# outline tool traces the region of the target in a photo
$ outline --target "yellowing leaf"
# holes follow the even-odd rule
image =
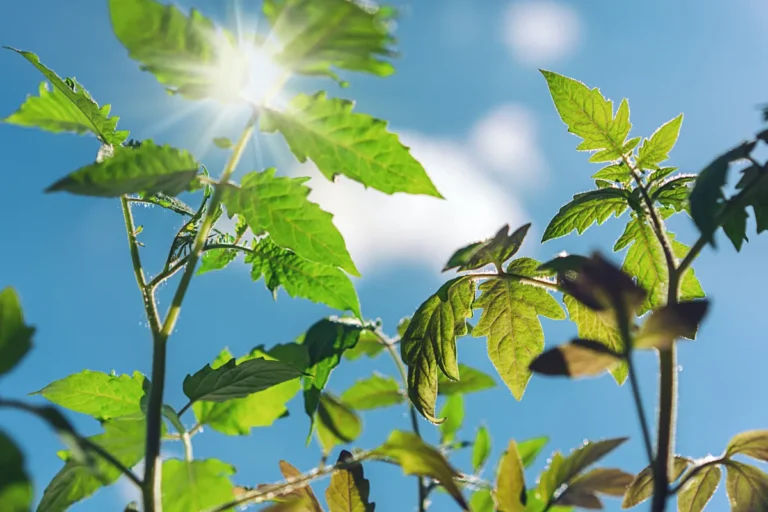
[[[326,492],[326,500],[331,512],[374,512],[375,505],[369,502],[370,482],[365,478],[362,465],[356,464],[351,467],[334,472]],[[342,450],[339,456],[337,463],[347,462],[352,456],[349,452]]]
[[[752,430],[739,433],[730,440],[726,450],[726,457],[730,457],[736,454],[742,454],[764,461],[768,461],[768,430]]]
[[[634,479],[625,492],[622,504],[622,508],[626,509],[634,507],[651,497],[653,492],[653,470],[651,466],[647,466],[636,475]],[[675,456],[673,462],[673,469],[669,475],[670,481],[676,481],[693,461],[683,457]]]
[[[730,460],[726,464],[726,489],[732,512],[761,512],[768,511],[768,475],[759,469],[742,463]]]
[[[536,373],[552,376],[566,376],[575,378],[599,375],[613,367],[622,360],[622,355],[614,352],[600,342],[584,339],[576,339],[570,342],[551,349],[538,356],[530,365],[530,370]]]
[[[394,134],[388,131],[386,123],[367,115],[352,112],[353,103],[346,100],[327,98],[323,91],[311,96],[302,94],[294,97],[285,113],[267,108],[261,119],[261,130],[268,132],[279,131],[283,135],[297,159],[301,162],[311,159],[326,178],[333,181],[337,175],[341,174],[364,185],[389,194],[401,192],[442,197],[420,164]]]
[[[293,496],[304,499],[309,503],[309,507],[306,508],[306,512],[324,512],[320,504],[311,488],[306,481],[296,484],[294,489],[288,496]],[[295,467],[289,463],[280,459],[279,464],[280,470],[283,476],[287,480],[295,481],[302,476],[301,472]]]
[[[722,471],[717,465],[709,465],[688,480],[678,493],[678,512],[701,512],[712,497],[720,482]]]
[[[496,487],[494,495],[497,512],[523,512],[525,509],[526,488],[522,462],[515,441],[511,440],[506,451],[501,459],[497,476]]]

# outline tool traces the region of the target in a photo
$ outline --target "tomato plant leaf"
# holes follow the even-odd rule
[[[441,373],[438,377],[438,394],[449,395],[460,393],[465,394],[477,392],[492,388],[496,386],[496,382],[493,377],[479,370],[459,362],[458,366],[461,379],[458,381],[452,380]]]
[[[427,476],[439,481],[440,483],[465,511],[468,507],[462,495],[461,491],[454,480],[459,474],[449,463],[440,451],[427,444],[414,433],[401,431],[393,431],[386,442],[372,452],[373,456],[393,461],[401,467],[406,475],[414,475]]]
[[[19,298],[15,290],[11,287],[6,287],[0,293],[0,375],[7,373],[18,364],[31,348],[31,340],[36,328],[25,324]]]
[[[163,461],[162,472],[162,505],[164,511],[173,512],[188,512],[194,510],[201,511],[230,501],[233,497],[233,486],[229,477],[235,473],[235,468],[217,459],[199,459],[188,461],[176,459],[171,459]]]
[[[0,476],[0,500],[9,512],[20,512],[29,511],[34,497],[32,483],[25,467],[24,455],[11,438],[0,430]]]
[[[64,467],[55,475],[45,490],[38,507],[39,511],[62,512],[69,509],[71,505],[91,495],[103,486],[111,484],[120,477],[121,472],[94,453],[90,465],[73,457],[67,456]],[[108,421],[103,424],[104,433],[87,438],[92,442],[100,446],[126,467],[133,468],[144,456],[144,450],[146,423],[143,417],[138,419],[124,418]]]
[[[659,164],[669,158],[669,153],[672,149],[677,141],[682,123],[684,114],[680,114],[657,129],[649,139],[644,139],[643,143],[638,150],[638,158],[636,164],[637,169],[651,169],[656,170]]]
[[[633,482],[634,476],[619,469],[615,468],[596,468],[573,479],[570,484],[567,493],[588,494],[600,493],[611,496],[618,497],[624,496],[628,486]]]
[[[412,402],[416,408],[425,418],[434,423],[442,422],[434,417],[435,403],[438,391],[438,371],[454,380],[460,381],[459,369],[457,359],[456,340],[467,333],[466,318],[471,317],[475,290],[474,284],[470,279],[459,277],[446,283],[420,306],[414,314],[401,340],[401,355],[408,368],[408,392]]]
[[[666,260],[663,249],[652,227],[644,220],[635,217],[628,224],[625,231],[617,242],[615,248],[630,245],[620,270],[638,279],[636,283],[648,292],[637,314],[642,314],[651,309],[662,305],[666,303],[668,277]]]
[[[709,465],[690,478],[680,490],[677,497],[678,505],[678,512],[701,512],[712,497],[720,483],[722,473],[721,468],[716,465]]]
[[[768,430],[752,430],[739,433],[730,440],[726,449],[725,457],[731,457],[736,454],[742,454],[764,461],[768,461]]]
[[[286,404],[297,394],[301,387],[300,379],[296,377],[245,397],[218,402],[197,401],[192,406],[198,423],[209,426],[219,432],[229,435],[248,435],[253,427],[265,427],[270,426],[287,412]],[[250,360],[261,358],[280,361],[300,369],[306,369],[308,357],[304,346],[292,343],[277,345],[266,351],[256,348],[247,355],[238,359],[237,364]],[[211,368],[216,370],[232,359],[231,353],[225,348],[211,364]]]
[[[764,169],[752,165],[743,170],[743,176],[737,184],[736,188],[741,191],[749,185],[751,190],[745,194],[744,201],[746,207],[751,206],[755,214],[756,230],[758,234],[768,229],[768,180],[765,179],[766,173]],[[746,217],[747,213],[737,210],[732,212],[726,220],[726,226],[730,220],[731,225],[736,222],[732,217]]]
[[[140,63],[142,71],[149,71],[169,92],[182,95],[191,99],[200,99],[210,97],[222,100],[238,100],[241,88],[246,85],[248,68],[245,55],[233,46],[231,34],[217,30],[212,21],[193,9],[188,17],[173,5],[165,5],[154,0],[109,0],[110,17],[115,35],[128,52],[129,56]]]
[[[610,187],[591,191],[575,195],[572,201],[561,207],[558,212],[548,225],[542,238],[542,242],[565,236],[575,229],[580,235],[595,222],[599,225],[603,223],[612,215],[618,218],[628,207],[629,192],[624,189]]]
[[[332,222],[332,215],[307,199],[310,189],[304,185],[308,178],[276,177],[274,168],[261,172],[248,173],[243,179],[240,187],[228,184],[224,196],[224,202],[229,215],[241,214],[255,236],[267,231],[278,246],[291,250],[301,257],[317,263],[340,267],[355,276],[360,276],[348,253],[342,236]]]
[[[632,178],[630,170],[624,162],[608,165],[592,175],[593,179],[619,183],[626,185],[629,184]]]
[[[115,130],[120,117],[109,117],[111,105],[100,107],[86,90],[73,78],[62,79],[53,71],[41,63],[39,57],[34,53],[6,47],[21,55],[44,75],[54,87],[50,91],[45,81],[40,85],[39,96],[28,98],[18,111],[2,121],[21,126],[41,128],[43,130],[56,133],[65,131],[80,134],[91,132],[104,144],[117,145],[127,139],[129,132]]]
[[[697,300],[665,305],[652,311],[651,315],[647,318],[634,339],[634,348],[657,348],[662,349],[669,348],[676,339],[682,337],[694,340],[701,321],[706,314],[709,304],[708,300]]]
[[[323,75],[336,77],[334,68],[367,73],[379,76],[388,76],[394,72],[393,64],[381,58],[395,56],[392,47],[394,39],[390,32],[390,23],[394,20],[395,12],[391,7],[382,6],[371,9],[357,3],[344,0],[327,0],[320,5],[310,0],[264,0],[263,11],[283,49],[276,57],[278,63],[295,72],[308,75]]]
[[[522,462],[515,441],[511,440],[505,452],[502,456],[497,475],[496,486],[494,494],[496,509],[500,512],[521,512],[525,510],[526,506],[526,486]]]
[[[92,416],[97,419],[104,420],[130,415],[141,412],[140,403],[141,399],[149,385],[149,381],[139,372],[135,372],[131,375],[112,375],[97,371],[83,370],[83,371],[53,382],[31,395],[41,395],[50,401],[60,406],[74,411]]]
[[[339,310],[348,310],[361,319],[360,305],[354,286],[348,276],[336,267],[318,263],[302,258],[292,251],[281,248],[268,237],[253,242],[252,250],[245,256],[245,262],[251,265],[251,277],[255,282],[263,276],[266,286],[276,296],[278,289],[281,285],[291,297],[302,297],[317,303],[322,303]]]
[[[352,348],[345,351],[343,356],[350,360],[355,360],[364,355],[370,358],[376,358],[385,348],[379,337],[382,333],[373,332],[375,331],[368,329],[361,332],[357,344]]]
[[[542,315],[553,319],[565,319],[565,314],[556,300],[544,289],[523,283],[512,278],[501,277],[487,280],[478,286],[481,293],[473,307],[484,310],[472,334],[476,337],[486,336],[489,356],[500,376],[517,400],[521,399],[531,376],[530,365],[537,355],[544,350],[544,335],[538,315]]]
[[[196,275],[201,275],[208,272],[224,269],[235,260],[238,254],[238,249],[230,249],[219,248],[206,250],[202,255],[200,268],[196,271]],[[229,235],[225,235],[216,243],[224,243],[235,244],[235,237]]]
[[[629,485],[624,495],[621,508],[626,509],[634,507],[651,497],[653,492],[653,470],[651,466],[647,466],[637,474]],[[690,459],[678,456],[675,456],[673,460],[673,469],[670,473],[669,478],[671,482],[675,482],[692,463]]]
[[[726,489],[732,512],[759,512],[768,510],[768,475],[759,469],[752,466],[731,460],[726,462]]]
[[[183,390],[186,396],[192,401],[224,402],[228,400],[248,397],[251,394],[266,390],[274,386],[301,376],[304,372],[291,365],[275,360],[270,360],[263,357],[259,357],[239,362],[233,358],[215,369],[207,365],[193,375],[186,375],[183,384]]]
[[[530,370],[535,373],[551,376],[565,376],[577,378],[582,377],[595,376],[613,368],[622,360],[622,355],[614,352],[604,344],[600,342],[586,339],[575,339],[570,342],[551,349],[539,355],[530,365]]]
[[[549,438],[545,436],[537,437],[520,442],[517,446],[524,468],[528,468],[533,464],[543,448],[549,442]]]
[[[622,100],[615,114],[613,110],[613,102],[605,98],[597,88],[591,89],[579,81],[549,71],[541,70],[546,80],[555,106],[562,120],[568,127],[569,132],[583,139],[577,148],[581,151],[599,151],[600,157],[590,161],[609,161],[618,159],[631,150],[624,150],[626,138],[631,128],[629,120],[629,107],[626,100]],[[640,141],[631,141],[635,144]]]
[[[375,372],[372,377],[358,380],[341,395],[341,401],[356,410],[370,410],[399,404],[403,402],[405,398],[401,391],[398,383],[394,378],[384,376]]]
[[[272,133],[279,130],[300,163],[311,159],[324,176],[333,182],[339,173],[368,187],[390,194],[398,192],[427,195],[442,198],[422,166],[411,154],[394,133],[389,132],[385,122],[367,115],[353,112],[353,102],[347,100],[328,98],[323,91],[312,95],[298,94],[284,112],[266,108],[260,122],[261,130]]]
[[[452,443],[455,438],[456,434],[460,429],[463,423],[464,417],[464,402],[462,394],[448,395],[439,414],[441,418],[445,418],[445,421],[439,425],[441,444],[448,445]]]
[[[303,482],[295,484],[294,489],[285,497],[292,498],[297,498],[305,504],[305,508],[300,508],[294,512],[324,512],[312,489],[307,482]],[[302,473],[295,467],[286,461],[280,459],[279,466],[281,473],[286,480],[295,480],[301,477]]]
[[[494,504],[492,494],[489,489],[482,489],[474,492],[471,497],[469,505],[471,512],[494,512]]]
[[[80,195],[103,197],[117,197],[122,195],[138,193],[151,194],[161,193],[173,196],[189,189],[197,174],[199,165],[192,155],[186,151],[173,148],[167,145],[163,146],[154,145],[151,141],[144,141],[140,147],[135,149],[117,147],[113,157],[83,167],[58,181],[47,188],[46,192],[64,191]]]
[[[699,282],[692,267],[689,267],[682,276],[680,286],[680,300],[687,301],[704,298],[706,295]],[[688,246],[676,240],[674,234],[668,232],[668,237],[671,243],[673,252],[679,263],[688,253],[690,249]]]
[[[489,458],[491,451],[491,436],[486,426],[480,426],[476,433],[472,453],[472,465],[474,473],[479,473]]]
[[[326,456],[338,445],[350,443],[359,437],[362,431],[362,422],[360,418],[351,408],[329,393],[323,392],[320,397],[316,415],[317,433],[318,439],[323,451]]]
[[[370,482],[365,478],[362,464],[356,464],[345,469],[333,473],[328,487],[325,493],[330,512],[374,512],[375,504],[369,501],[370,487]],[[341,450],[337,463],[347,462],[352,459],[352,454],[345,450]]]
[[[503,226],[492,238],[470,244],[458,250],[450,257],[448,262],[442,270],[446,271],[457,267],[459,271],[474,270],[493,263],[500,270],[504,263],[517,253],[531,225],[529,222],[508,235],[509,225]]]

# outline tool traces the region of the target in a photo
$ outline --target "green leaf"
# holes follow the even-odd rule
[[[518,443],[518,449],[524,468],[528,468],[533,464],[543,448],[549,442],[549,438],[545,436],[534,438]]]
[[[517,253],[531,225],[529,222],[508,235],[509,225],[503,226],[494,237],[468,245],[456,251],[442,270],[446,271],[456,267],[460,271],[474,270],[493,263],[499,269],[508,260]]]
[[[356,464],[345,469],[333,473],[328,487],[325,493],[330,512],[374,512],[375,504],[369,501],[370,487],[370,482],[365,478],[362,464]],[[343,449],[339,456],[337,463],[347,462],[352,458],[352,454]]]
[[[489,458],[491,450],[491,438],[488,429],[484,426],[480,426],[477,431],[473,445],[472,456],[472,464],[473,470],[476,474],[481,470]]]
[[[756,230],[758,234],[768,229],[768,180],[764,179],[766,173],[764,170],[753,165],[743,170],[743,176],[735,187],[741,191],[749,185],[750,190],[745,195],[744,200],[745,206],[751,206],[755,214],[756,226]],[[746,212],[733,211],[729,216],[726,222],[732,217],[741,215],[746,216]]]
[[[594,179],[598,179],[625,184],[625,185],[629,184],[632,179],[630,170],[623,161],[619,163],[608,165],[600,170],[591,177]]]
[[[8,512],[29,512],[33,499],[33,487],[25,467],[24,455],[12,440],[4,432],[0,431],[0,501]]]
[[[469,507],[471,512],[494,512],[494,507],[493,498],[490,490],[486,489],[481,489],[473,493],[470,499]]]
[[[506,451],[502,457],[500,462],[497,476],[496,487],[494,495],[496,508],[499,512],[523,512],[526,507],[526,488],[522,462],[515,441],[511,440]]]
[[[623,99],[614,116],[613,109],[613,102],[604,98],[597,88],[590,89],[582,83],[553,72],[542,70],[556,108],[562,120],[568,127],[568,131],[584,140],[576,149],[583,151],[600,151],[601,157],[597,161],[617,160],[630,150],[624,151],[624,144],[631,127],[629,120],[629,107],[627,101]]]
[[[34,327],[25,324],[20,302],[16,291],[11,287],[6,287],[0,293],[0,375],[7,373],[15,367],[31,348],[31,339],[35,331]]]
[[[573,512],[573,508],[569,506],[563,506],[558,504],[554,505],[545,502],[540,499],[535,489],[532,489],[527,492],[526,512]]]
[[[737,454],[742,454],[764,461],[768,461],[768,430],[753,430],[740,433],[733,437],[727,445],[725,457],[731,457]]]
[[[217,459],[200,459],[189,461],[173,459],[163,461],[162,472],[162,504],[164,512],[180,512],[201,511],[233,500],[233,486],[229,477],[235,473],[235,468]]]
[[[645,139],[638,152],[638,156],[636,167],[640,169],[656,169],[659,163],[663,162],[669,158],[669,153],[674,146],[678,138],[683,119],[683,114],[680,114],[657,129],[649,139]]]
[[[224,202],[229,215],[240,214],[244,217],[253,233],[257,235],[267,231],[278,246],[292,250],[299,256],[314,262],[339,267],[356,276],[360,276],[348,253],[343,238],[332,222],[332,215],[307,199],[310,189],[304,184],[309,178],[276,177],[274,168],[259,173],[255,172],[247,174],[243,179],[241,186],[227,185],[224,195]]]
[[[469,507],[462,495],[461,491],[454,480],[459,474],[449,463],[439,450],[427,444],[414,433],[401,431],[393,431],[386,442],[372,452],[373,456],[390,460],[401,466],[405,475],[414,475],[425,476],[435,479],[441,484],[465,511]]]
[[[196,176],[199,165],[188,152],[167,146],[157,146],[146,140],[140,148],[133,149],[117,147],[113,157],[83,167],[48,187],[45,192],[67,191],[74,194],[101,197],[116,197],[132,193],[154,194],[161,193],[173,196],[189,189]]]
[[[91,495],[103,486],[111,484],[120,477],[121,472],[94,453],[91,466],[70,456],[64,466],[54,477],[45,490],[37,510],[48,512],[62,512],[69,509],[71,505]],[[143,417],[138,419],[126,418],[108,421],[103,424],[104,433],[87,438],[92,442],[100,446],[126,467],[133,468],[144,456],[146,422]]]
[[[530,368],[532,372],[550,376],[565,376],[577,378],[598,375],[615,367],[622,359],[622,355],[614,352],[602,343],[587,339],[575,339],[570,342],[551,349],[541,354],[531,363]]]
[[[434,423],[442,422],[434,417],[435,403],[438,391],[438,370],[453,380],[461,381],[457,359],[456,340],[467,333],[466,318],[472,317],[472,304],[474,299],[475,287],[471,280],[463,277],[459,277],[445,283],[437,292],[426,300],[415,312],[401,340],[401,357],[408,366],[408,392],[412,402],[416,408],[425,418]]]
[[[331,394],[324,392],[320,396],[316,419],[318,440],[326,457],[337,445],[350,443],[357,439],[362,432],[362,422],[359,416],[347,405]]]
[[[356,345],[363,327],[359,322],[342,319],[329,318],[321,320],[310,327],[304,337],[303,343],[309,355],[308,370],[309,375],[303,378],[304,399],[305,411],[313,422],[318,407],[320,396],[326,385],[334,368],[338,365],[345,350],[352,348]],[[313,428],[313,423],[310,428],[310,436]]]
[[[232,141],[228,138],[224,137],[217,137],[213,139],[213,141],[214,145],[219,148],[224,149],[230,149],[234,146],[233,145]]]
[[[344,356],[349,360],[355,360],[364,355],[370,358],[374,358],[380,354],[385,348],[378,336],[378,335],[370,330],[366,330],[361,333],[356,346],[344,352]]]
[[[53,71],[41,63],[39,57],[34,53],[6,47],[20,54],[44,75],[53,84],[53,90],[49,90],[45,81],[40,85],[38,97],[29,97],[19,110],[2,121],[15,125],[33,127],[56,133],[66,131],[81,134],[91,131],[103,144],[118,145],[128,138],[129,132],[116,130],[119,117],[109,117],[111,105],[99,107],[86,90],[73,78],[62,79]]]
[[[589,441],[575,450],[568,457],[563,457],[559,452],[555,452],[548,466],[540,476],[538,487],[540,496],[546,501],[554,495],[555,491],[563,485],[567,485],[587,468],[601,459],[627,440],[627,438],[615,438],[595,442]]]
[[[690,266],[683,275],[681,280],[680,289],[680,295],[679,299],[682,301],[688,301],[705,297],[706,295],[695,275],[694,269]],[[673,252],[679,263],[688,253],[691,248],[675,239],[674,234],[668,232],[668,237],[671,243]]]
[[[662,167],[652,173],[648,177],[647,182],[647,186],[651,187],[663,180],[668,176],[679,169],[676,167]]]
[[[454,394],[447,397],[440,412],[440,417],[445,418],[445,421],[439,425],[441,440],[441,444],[450,444],[455,438],[456,433],[460,430],[464,419],[464,402],[462,394]]]
[[[97,419],[104,420],[141,413],[140,402],[142,397],[149,386],[148,380],[138,371],[134,372],[132,376],[126,375],[110,375],[102,372],[87,370],[83,371],[53,382],[42,389],[33,393],[33,395],[41,395],[53,403],[71,410],[92,416]]]
[[[207,365],[193,375],[186,375],[183,384],[183,390],[185,394],[192,402],[197,401],[224,402],[228,400],[248,397],[251,394],[266,390],[274,386],[301,376],[303,372],[293,366],[276,360],[269,360],[261,357],[238,362],[233,358],[215,369]]]
[[[618,217],[628,208],[629,192],[624,189],[614,188],[604,188],[575,195],[572,201],[562,207],[548,225],[542,238],[542,242],[565,236],[575,229],[580,235],[595,222],[599,225],[606,221],[612,214]]]
[[[726,466],[726,489],[732,512],[762,512],[768,510],[768,475],[762,471],[754,467],[734,461],[727,461]]]
[[[211,97],[224,100],[239,100],[239,92],[246,84],[248,78],[246,57],[233,46],[231,34],[218,32],[213,22],[193,9],[188,17],[172,5],[165,5],[153,0],[109,0],[110,17],[115,35],[126,49],[130,57],[140,63],[142,71],[148,71],[172,93],[176,93],[192,99]]]
[[[568,311],[569,318],[576,324],[578,336],[584,339],[588,339],[600,342],[616,353],[624,353],[625,347],[620,334],[613,321],[605,315],[594,311],[572,297],[566,295],[563,300]],[[625,362],[621,362],[609,370],[618,384],[623,384],[628,375],[628,370]]]
[[[517,400],[521,399],[531,376],[530,365],[537,355],[544,350],[544,335],[538,315],[542,315],[553,319],[565,319],[565,315],[559,304],[546,290],[509,278],[494,278],[483,282],[479,287],[481,294],[473,307],[484,310],[472,334],[476,337],[486,336],[489,356],[500,376]],[[539,266],[535,261],[534,269]]]
[[[380,58],[393,56],[392,46],[394,39],[390,32],[396,12],[390,7],[383,6],[372,9],[357,3],[344,0],[325,0],[322,5],[310,0],[264,0],[263,11],[282,47],[282,52],[275,57],[279,64],[299,74],[336,76],[333,68],[368,73],[379,76],[387,76],[395,72],[392,64]]]
[[[689,199],[691,191],[691,187],[697,176],[693,175],[680,174],[660,182],[657,187],[651,187],[651,200],[657,201],[665,207],[672,208],[677,212],[689,209]]]
[[[297,94],[284,112],[266,109],[260,121],[262,130],[271,133],[278,131],[283,135],[299,162],[311,159],[325,177],[333,182],[338,173],[360,183],[388,194],[399,192],[427,195],[442,198],[422,166],[399,140],[396,135],[388,131],[386,122],[364,114],[352,112],[353,102],[334,98],[327,98],[323,91],[313,95]]]
[[[265,427],[270,426],[287,412],[286,404],[297,394],[301,387],[299,378],[294,378],[245,397],[216,403],[200,401],[193,404],[193,409],[197,421],[201,424],[208,425],[216,431],[229,435],[248,435],[253,427]],[[272,359],[301,368],[306,368],[306,360],[302,363],[301,358],[307,359],[305,346],[293,343],[277,345],[266,351],[256,348],[247,355],[238,359],[238,363],[259,358]],[[225,348],[211,364],[214,371],[232,359],[231,353]]]
[[[341,395],[341,401],[353,408],[359,410],[368,410],[400,404],[404,401],[404,397],[400,389],[398,382],[392,377],[386,377],[374,371],[373,377],[358,380]]]
[[[560,504],[567,504],[576,505],[572,502],[574,496],[587,496],[592,495],[597,499],[596,493],[604,494],[609,496],[620,497],[624,496],[628,486],[632,483],[634,479],[633,475],[616,468],[596,468],[573,479],[565,493],[556,501]]]
[[[651,316],[647,318],[634,339],[634,348],[649,348],[668,349],[676,339],[682,337],[694,340],[701,321],[706,314],[709,304],[707,300],[692,301],[669,304],[652,311]]]
[[[738,210],[731,212],[726,218],[722,226],[725,233],[731,241],[737,252],[741,249],[743,242],[749,240],[746,234],[747,228],[747,220],[749,216],[746,209],[738,209]]]
[[[442,374],[438,375],[438,394],[451,395],[459,393],[465,394],[477,392],[490,389],[497,385],[493,377],[481,371],[459,362],[459,373],[462,378],[458,381],[452,380]]]
[[[201,259],[202,260],[201,265],[197,270],[196,275],[201,275],[208,272],[224,269],[235,260],[238,254],[238,251],[234,249],[211,249],[204,252]],[[226,243],[234,243],[234,237],[228,236],[225,240]]]
[[[348,310],[355,314],[358,318],[362,317],[359,301],[354,286],[348,276],[337,268],[307,260],[290,251],[279,247],[268,236],[253,243],[252,251],[246,254],[245,263],[252,265],[251,276],[255,282],[263,276],[266,286],[276,296],[278,288],[282,286],[291,297],[302,297],[317,303],[322,303],[339,310]]]
[[[719,485],[722,473],[721,469],[716,465],[710,465],[701,470],[695,475],[682,487],[678,493],[678,512],[701,512],[710,500]]]
[[[157,194],[153,195],[143,195],[141,198],[142,202],[152,204],[171,211],[183,216],[194,216],[195,212],[191,207],[182,201],[174,197],[168,196],[164,194]]]
[[[668,280],[667,265],[663,249],[651,225],[642,219],[634,218],[628,224],[613,250],[619,250],[625,246],[630,245],[621,268],[623,272],[637,278],[637,284],[648,292],[637,314],[642,314],[651,309],[666,304]]]
[[[622,504],[622,509],[632,508],[650,498],[653,493],[653,470],[651,466],[647,466],[636,475],[634,479],[625,492]],[[670,482],[676,481],[691,464],[692,460],[679,456],[675,456],[673,460],[673,469],[669,475]]]

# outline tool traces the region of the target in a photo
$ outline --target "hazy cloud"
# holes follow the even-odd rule
[[[547,0],[524,0],[510,3],[504,12],[502,18],[503,39],[518,62],[525,65],[539,67],[546,66],[571,54],[577,47],[583,32],[579,15],[573,8],[563,3]]]

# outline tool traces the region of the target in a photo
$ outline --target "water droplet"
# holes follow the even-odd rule
[[[678,372],[682,372],[683,371],[683,367],[682,365],[678,365],[677,370]]]

